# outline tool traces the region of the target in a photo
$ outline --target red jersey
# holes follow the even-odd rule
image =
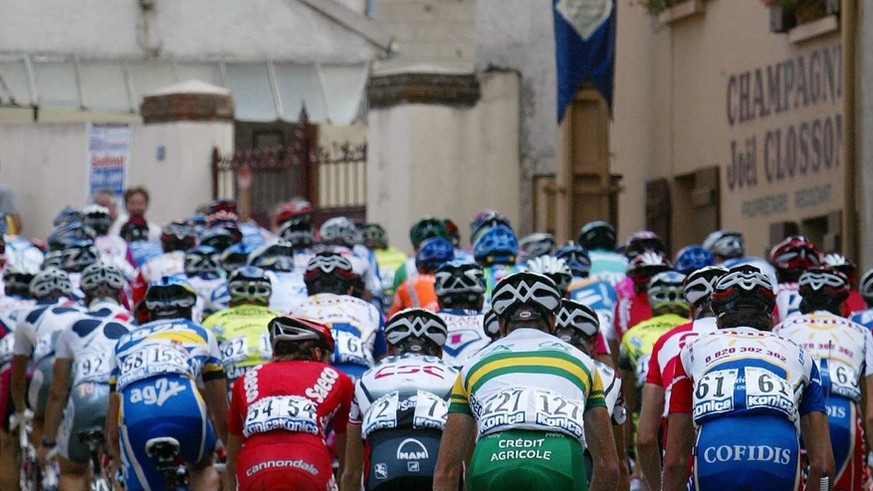
[[[355,386],[349,377],[331,366],[320,362],[295,360],[267,363],[250,371],[234,385],[228,420],[229,433],[243,436],[244,445],[289,443],[289,441],[324,444],[325,429],[332,420],[335,433],[345,433]]]
[[[648,319],[653,316],[651,306],[649,305],[647,293],[645,292],[634,292],[628,296],[619,296],[615,308],[614,325],[617,340],[620,341],[626,332],[640,322]]]
[[[851,314],[864,310],[868,308],[865,301],[861,295],[857,290],[851,290],[843,305],[843,316],[847,317]]]
[[[649,362],[646,383],[652,384],[662,387],[665,391],[665,403],[662,415],[666,417],[668,412],[675,367],[678,362],[681,349],[692,339],[700,335],[717,330],[716,318],[702,318],[673,328],[662,335],[654,345]]]

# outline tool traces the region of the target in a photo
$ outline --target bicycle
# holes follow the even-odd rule
[[[176,490],[187,490],[187,469],[179,457],[180,447],[179,441],[171,437],[156,437],[148,440],[145,445],[146,452],[149,457],[156,460],[158,471],[164,476],[165,484],[165,489]]]
[[[31,441],[32,426],[32,422],[24,420],[17,422],[19,438],[19,484],[21,491],[39,491],[40,471],[37,459],[37,452]]]
[[[105,475],[101,463],[101,459],[103,452],[103,447],[105,440],[103,432],[100,427],[89,427],[78,432],[79,441],[87,446],[89,450],[90,460],[90,491],[113,491],[113,487]]]

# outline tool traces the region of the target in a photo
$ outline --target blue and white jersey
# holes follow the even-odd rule
[[[873,308],[868,309],[853,313],[849,318],[850,321],[863,326],[869,330],[873,329]]]
[[[790,283],[780,283],[775,286],[776,305],[773,314],[773,323],[777,324],[784,321],[790,317],[799,314],[800,310],[800,306],[802,299],[799,290],[799,284],[795,282]]]
[[[37,362],[54,355],[56,340],[60,333],[84,312],[84,308],[71,303],[66,297],[59,300],[46,303],[39,303],[22,318],[16,325],[13,349],[14,355],[18,355],[32,357],[33,361]]]
[[[11,363],[13,355],[14,337],[14,332],[18,323],[35,305],[35,301],[31,299],[27,299],[14,296],[5,296],[0,298],[0,333],[3,337],[0,340],[0,369]]]
[[[490,339],[484,331],[483,322],[484,315],[476,311],[457,309],[444,309],[437,313],[446,323],[448,327],[448,332],[442,358],[446,363],[456,369],[460,369],[471,356],[490,343]]]
[[[351,257],[348,257],[353,266],[354,271],[361,276],[364,282],[365,289],[370,293],[374,299],[381,299],[383,287],[378,264],[376,257],[372,250],[361,244],[355,244],[351,250]]]
[[[195,305],[193,319],[197,321],[206,317],[217,311],[222,310],[228,307],[230,300],[226,279],[222,277],[214,278],[190,277],[185,277],[185,280],[190,283],[197,293],[197,302]]]
[[[187,319],[165,319],[148,323],[131,332],[123,335],[117,342],[110,366],[111,370],[110,383],[120,392],[133,383],[152,378],[172,377],[206,381],[225,377],[223,364],[216,340],[211,331]]]
[[[135,264],[137,268],[141,267],[150,260],[163,254],[163,250],[160,244],[149,241],[136,241],[128,244],[129,251],[133,257]]]
[[[601,332],[605,335],[612,333],[608,338],[613,339],[617,339],[614,333],[614,322],[615,308],[617,301],[617,294],[611,282],[598,277],[588,277],[590,278],[575,279],[568,288],[572,300],[582,303],[593,309],[599,316]]]
[[[589,250],[589,256],[591,260],[590,272],[590,276],[604,280],[612,286],[616,285],[621,279],[625,277],[628,261],[625,255],[606,250]]]
[[[275,237],[269,232],[253,224],[246,222],[239,222],[238,225],[239,229],[242,234],[242,243],[246,246],[248,250],[253,250],[262,246],[275,239]]]
[[[794,343],[771,332],[761,331],[747,326],[720,330],[694,338],[680,351],[680,362],[676,367],[673,390],[670,404],[671,412],[691,412],[696,425],[705,424],[708,420],[735,415],[752,414],[770,414],[783,417],[798,426],[802,416],[812,411],[826,412],[822,383],[817,366],[809,355]]]
[[[267,271],[266,273],[271,282],[272,294],[271,292],[269,307],[278,312],[288,312],[294,309],[308,298],[308,294],[303,277],[305,268],[289,272],[283,272]]]
[[[318,294],[309,297],[289,313],[312,319],[330,326],[335,343],[335,348],[332,363],[351,376],[358,377],[367,369],[373,366],[375,360],[387,352],[381,313],[373,305],[363,300],[348,295]]]
[[[366,439],[373,431],[400,428],[443,429],[448,411],[448,400],[458,372],[439,358],[407,353],[386,358],[364,373],[355,384],[355,394],[349,414],[349,423],[362,425],[362,438]]]
[[[108,383],[111,372],[110,361],[114,353],[115,346],[120,337],[136,328],[132,321],[132,315],[123,307],[112,301],[98,301],[91,304],[89,310],[81,314],[59,336],[57,341],[55,359],[68,359],[73,361],[72,386],[87,382]]]

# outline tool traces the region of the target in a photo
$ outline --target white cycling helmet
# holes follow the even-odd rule
[[[492,308],[497,316],[505,319],[520,320],[533,320],[550,316],[555,314],[560,306],[561,296],[554,282],[546,276],[537,273],[527,272],[520,272],[508,276],[503,279],[495,286],[492,296]]]
[[[684,283],[684,295],[689,304],[696,307],[702,303],[708,301],[714,289],[715,285],[722,276],[727,273],[727,269],[719,266],[709,266],[697,270],[686,276]]]
[[[598,334],[600,322],[597,313],[589,306],[577,301],[567,299],[563,299],[557,315],[556,326],[558,330],[567,328],[579,331],[584,335],[588,337],[592,337]]]
[[[350,246],[355,242],[358,236],[357,228],[351,220],[346,217],[341,216],[331,218],[324,222],[319,229],[319,238],[323,243],[334,244],[340,244]]]
[[[407,340],[414,339],[441,348],[445,344],[448,334],[448,329],[444,320],[434,313],[428,310],[419,308],[408,308],[400,311],[391,316],[384,328],[385,340],[392,346],[405,346]],[[421,351],[421,345],[408,344],[407,348],[412,351]]]
[[[478,302],[484,294],[486,287],[483,270],[478,264],[470,262],[451,261],[439,267],[435,273],[434,291],[443,306],[451,308],[454,303],[463,302],[472,304]]]
[[[666,271],[657,274],[652,277],[649,283],[647,291],[647,295],[650,306],[654,310],[662,308],[675,308],[688,311],[688,303],[685,298],[684,287],[685,275],[675,271]]]
[[[528,271],[545,275],[554,281],[560,292],[564,293],[567,291],[572,280],[573,275],[570,268],[565,259],[556,257],[549,255],[545,255],[528,260],[527,265]]]
[[[112,265],[101,261],[98,261],[86,267],[81,276],[80,283],[81,288],[86,294],[104,286],[109,289],[117,291],[123,289],[126,283],[119,269]]]
[[[49,267],[39,272],[33,279],[30,284],[30,292],[33,297],[38,299],[49,296],[53,293],[59,293],[60,295],[67,296],[71,294],[73,288],[69,277],[67,273],[60,269],[55,267]]]

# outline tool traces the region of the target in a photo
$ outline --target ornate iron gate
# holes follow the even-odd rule
[[[366,163],[367,143],[336,142],[327,147],[318,145],[317,126],[311,124],[304,106],[294,130],[294,138],[291,144],[239,150],[230,155],[223,155],[215,148],[212,161],[213,187],[212,193],[214,198],[238,198],[237,175],[241,168],[249,168],[253,178],[250,196],[251,217],[262,226],[269,228],[272,214],[277,205],[296,197],[303,197],[310,201],[315,208],[314,222],[317,226],[329,217],[343,215],[362,223],[366,218]]]

